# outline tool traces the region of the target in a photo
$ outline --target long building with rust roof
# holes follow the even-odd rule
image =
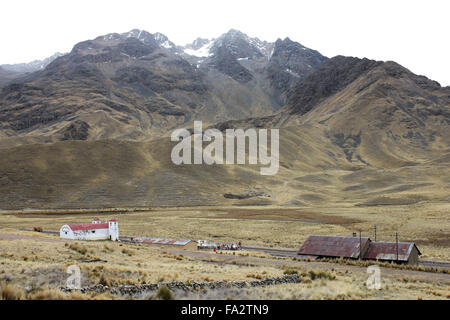
[[[409,264],[417,264],[421,253],[417,247],[413,242],[372,242],[369,237],[363,237],[328,236],[316,235],[310,235],[298,251],[298,255],[306,257],[319,258],[343,258],[354,259],[375,260],[389,262],[393,262]]]

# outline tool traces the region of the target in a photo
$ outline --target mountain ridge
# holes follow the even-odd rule
[[[396,63],[340,56],[329,59],[288,39],[277,41],[267,56],[262,53],[255,43],[242,43],[246,35],[233,31],[216,45],[208,40],[199,40],[187,50],[203,50],[204,57],[188,55],[163,36],[133,30],[125,34],[110,34],[76,44],[70,53],[54,60],[44,69],[24,76],[21,80],[4,86],[0,94],[0,146],[4,155],[0,160],[0,208],[70,208],[112,206],[125,207],[222,205],[233,206],[263,205],[316,207],[341,205],[352,206],[448,202],[450,145],[450,88],[412,72]],[[191,127],[194,120],[204,120],[204,128],[280,128],[280,169],[274,177],[259,175],[260,165],[174,165],[169,157],[174,144],[168,136],[175,128]]]
[[[63,53],[57,52],[56,53],[48,57],[41,60],[34,60],[30,62],[11,64],[6,64],[0,65],[2,68],[8,71],[16,73],[28,73],[33,72],[44,69],[44,68],[54,60],[59,57],[64,55],[67,53]]]
[[[86,139],[103,139],[107,138],[137,140],[144,140],[157,138],[184,124],[189,125],[190,119],[198,119],[209,123],[252,116],[269,115],[284,103],[280,96],[288,86],[284,85],[284,89],[274,86],[272,74],[283,74],[284,62],[277,62],[277,67],[267,67],[272,60],[261,51],[269,44],[233,29],[212,41],[210,56],[200,59],[188,55],[161,33],[152,34],[143,30],[134,29],[125,33],[112,33],[77,43],[69,53],[55,59],[43,69],[27,75],[4,87],[0,93],[0,130],[13,140],[24,142],[31,136],[33,143],[38,136],[44,142],[56,141],[79,135],[65,135],[66,131],[78,127],[79,123],[87,123],[82,128],[88,128]],[[303,64],[304,55],[290,54],[289,65]],[[310,55],[319,57],[319,61],[326,60],[318,52],[310,51]],[[114,131],[108,123],[114,123]]]

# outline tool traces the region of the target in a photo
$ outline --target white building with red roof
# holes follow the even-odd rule
[[[60,230],[60,237],[66,239],[89,240],[103,240],[108,239],[114,241],[119,241],[119,232],[118,221],[114,219],[102,223],[97,217],[89,224],[67,224],[62,226]]]

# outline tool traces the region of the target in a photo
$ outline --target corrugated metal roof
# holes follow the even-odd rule
[[[139,242],[156,244],[167,245],[180,245],[182,246],[187,244],[192,240],[184,239],[166,239],[162,238],[146,237],[135,237],[137,238],[133,238],[133,240]]]
[[[68,226],[74,231],[81,230],[85,230],[104,229],[108,229],[109,227],[108,223],[97,223],[93,224],[68,224]]]
[[[335,257],[358,258],[360,254],[360,237],[329,236],[311,235],[304,243],[298,252],[299,255],[323,256],[326,257]],[[361,245],[363,249],[369,240],[369,238],[361,238]]]
[[[397,246],[396,242],[371,242],[368,249],[366,255],[365,253],[364,259],[383,260],[397,261]],[[412,251],[415,246],[415,244],[411,242],[398,242],[398,261],[408,261],[409,258]]]

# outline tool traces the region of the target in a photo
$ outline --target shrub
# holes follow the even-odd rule
[[[298,273],[298,271],[294,269],[286,269],[285,271],[284,269],[284,274],[287,275],[299,274]]]
[[[300,282],[305,283],[310,283],[313,281],[309,278],[302,278],[301,277]]]
[[[165,286],[161,286],[158,290],[156,294],[156,298],[158,299],[165,300],[172,300],[174,299],[174,295],[172,291],[168,288]]]
[[[249,278],[261,279],[264,277],[258,274],[247,274],[246,277]]]
[[[110,246],[106,244],[104,246],[105,251],[113,252],[114,250],[115,249]]]
[[[106,277],[102,274],[100,278],[98,283],[101,285],[106,286],[111,286],[111,281]]]
[[[70,244],[69,248],[83,255],[87,253],[87,248],[84,246],[78,243],[72,243],[74,244]]]
[[[126,255],[131,256],[134,254],[134,251],[124,248],[123,248],[121,252],[124,254],[128,254]]]
[[[320,271],[310,270],[309,270],[306,275],[312,280],[319,279],[324,279],[333,280],[337,277],[335,275],[330,272],[326,271],[318,270]]]
[[[88,296],[78,291],[73,291],[68,295],[70,295],[70,299],[73,300],[85,300],[89,298]]]
[[[22,300],[24,297],[24,291],[20,288],[16,286],[11,284],[1,283],[0,286],[0,296],[2,300]]]
[[[69,296],[61,291],[57,289],[53,288],[51,288],[47,286],[35,292],[29,294],[27,298],[31,300],[65,300],[69,299]]]

